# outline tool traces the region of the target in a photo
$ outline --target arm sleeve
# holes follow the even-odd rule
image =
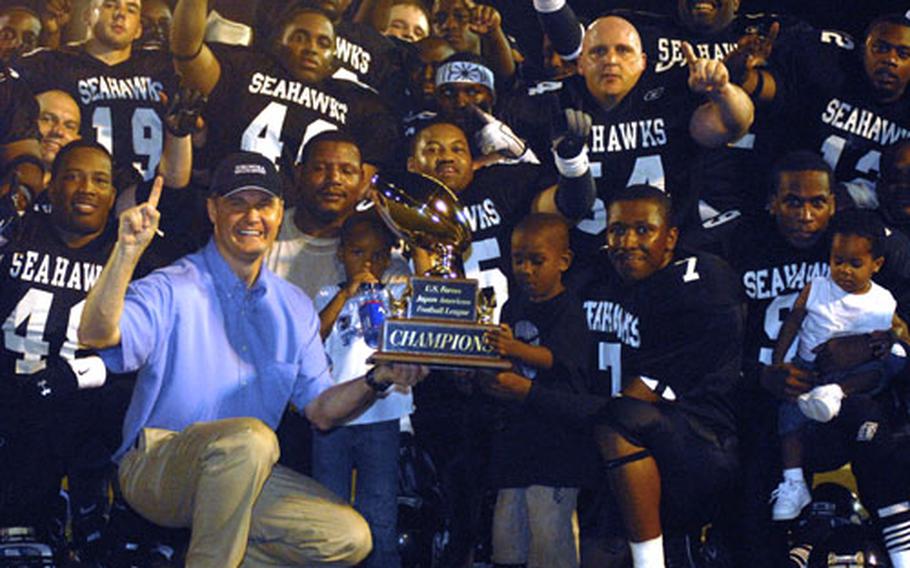
[[[37,126],[38,106],[35,100],[23,82],[15,80],[7,75],[0,74],[0,144],[7,144],[26,139],[37,138]]]
[[[166,341],[173,317],[173,291],[166,275],[159,271],[144,278],[131,283],[127,291],[120,323],[121,340],[119,345],[103,350],[99,353],[107,366],[112,372],[121,373],[136,371],[162,352]]]
[[[570,61],[577,59],[581,52],[584,29],[572,9],[565,0],[534,0],[534,6],[544,31],[549,38],[555,50],[562,59]]]
[[[298,313],[310,315],[301,317],[301,324],[304,328],[303,339],[300,351],[299,362],[299,372],[294,387],[291,400],[298,409],[302,409],[322,392],[333,385],[324,346],[319,334],[319,321],[315,310],[310,306],[302,306]]]

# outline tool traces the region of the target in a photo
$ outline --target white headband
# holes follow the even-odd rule
[[[495,93],[494,80],[494,73],[487,67],[477,63],[466,61],[452,61],[439,66],[436,72],[435,81],[435,85],[438,86],[449,83],[474,83],[481,84],[490,89],[491,93]]]

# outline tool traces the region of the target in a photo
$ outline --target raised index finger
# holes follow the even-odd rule
[[[483,110],[477,105],[472,103],[470,106],[471,109],[478,118],[483,121],[484,124],[488,124],[496,120],[494,116],[488,113]]]
[[[162,193],[163,185],[163,176],[156,176],[154,180],[152,188],[149,195],[147,202],[151,207],[156,208],[159,202]]]
[[[780,23],[775,20],[770,27],[769,32],[767,36],[767,43],[774,44],[777,38],[780,31]]]
[[[688,42],[684,41],[682,44],[682,51],[687,63],[690,67],[698,60],[694,52],[692,45]]]

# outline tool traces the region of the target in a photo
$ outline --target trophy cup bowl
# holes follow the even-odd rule
[[[428,176],[409,172],[394,172],[374,175],[372,199],[382,218],[392,231],[410,245],[431,251],[432,266],[425,275],[410,277],[406,297],[396,300],[393,315],[384,322],[378,351],[372,355],[371,361],[419,363],[436,368],[478,368],[507,369],[511,364],[500,357],[486,341],[485,334],[494,327],[487,320],[490,314],[487,297],[479,293],[477,280],[459,278],[454,267],[471,242],[470,226],[455,193],[440,182]]]
[[[428,176],[410,172],[395,172],[375,175],[373,179],[373,200],[382,218],[394,233],[411,245],[433,252],[433,265],[427,275],[446,278],[454,278],[458,276],[454,266],[455,257],[467,249],[471,241],[471,230],[456,195],[442,183]]]

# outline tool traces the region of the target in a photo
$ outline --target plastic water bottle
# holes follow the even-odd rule
[[[379,340],[386,314],[385,295],[381,284],[362,283],[358,294],[359,302],[358,314],[360,318],[363,335],[367,345],[374,349],[379,347]]]

